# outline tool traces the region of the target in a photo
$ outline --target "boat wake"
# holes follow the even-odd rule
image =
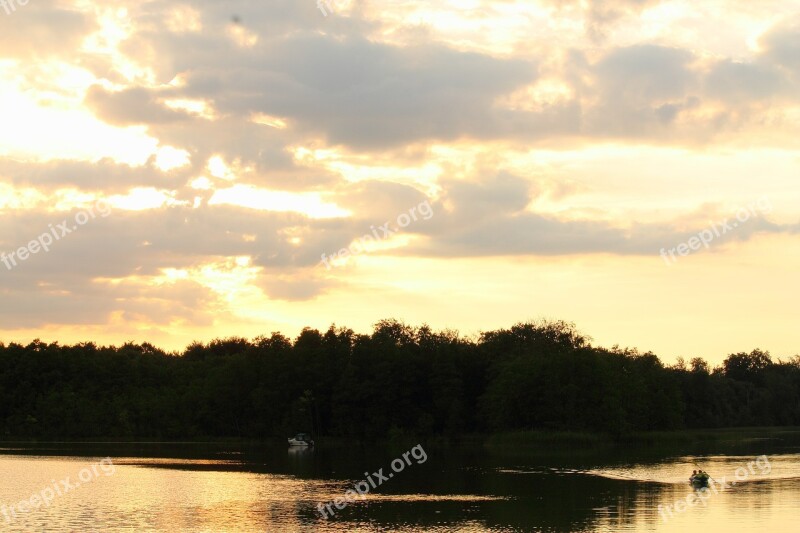
[[[500,473],[523,475],[556,475],[561,476],[580,475],[593,476],[622,481],[671,485],[686,485],[693,471],[701,469],[709,473],[712,480],[720,481],[724,479],[729,483],[734,481],[738,484],[771,481],[800,480],[800,454],[785,455],[763,456],[759,458],[744,456],[709,456],[699,457],[691,456],[675,458],[658,463],[642,464],[631,464],[609,467],[600,467],[585,469],[553,468],[508,468],[498,469]]]

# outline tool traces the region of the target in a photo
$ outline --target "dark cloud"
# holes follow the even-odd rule
[[[545,256],[602,253],[620,255],[657,255],[662,248],[670,249],[685,242],[708,227],[695,226],[691,231],[682,230],[675,224],[632,223],[622,226],[608,222],[591,220],[571,221],[530,213],[501,214],[479,225],[463,226],[452,224],[446,230],[415,250],[419,254],[447,257],[502,256],[532,255]],[[800,224],[790,225],[777,225],[762,219],[757,219],[714,240],[712,246],[716,248],[733,241],[745,241],[764,233],[778,233],[797,234],[800,230]]]
[[[343,284],[331,278],[324,277],[324,269],[320,268],[282,273],[270,271],[258,280],[258,285],[270,299],[289,301],[304,301],[313,299],[326,292]]]
[[[688,90],[692,87],[695,77],[689,67],[694,57],[689,51],[653,45],[637,45],[613,50],[594,66],[593,73],[599,85],[595,89],[605,102],[618,104],[629,102],[635,105],[646,105],[653,102],[683,98]]]
[[[790,83],[776,67],[759,63],[739,63],[731,61],[724,61],[716,64],[708,74],[705,80],[706,86],[706,94],[710,97],[732,104],[740,104],[765,103],[779,96],[793,96]]]
[[[761,43],[764,48],[763,56],[775,64],[788,69],[796,76],[800,76],[800,17],[795,16],[775,26],[762,37]]]
[[[333,196],[339,206],[357,213],[358,218],[365,220],[371,219],[375,223],[382,223],[388,218],[392,218],[423,202],[428,201],[428,197],[417,189],[411,186],[389,181],[367,181],[347,186],[341,188],[341,197]]]
[[[173,110],[158,102],[159,92],[142,88],[136,88],[128,89],[117,92],[109,92],[99,86],[94,86],[88,90],[85,103],[100,118],[110,124],[125,126],[129,125],[154,124],[192,119],[190,115],[184,112]]]
[[[796,101],[797,91],[784,69],[793,65],[796,26],[781,24],[764,37],[765,54],[742,63],[723,58],[712,62],[689,50],[644,43],[619,48],[594,50],[590,61],[581,50],[568,51],[561,66],[548,74],[558,76],[570,84],[576,98],[529,110],[503,108],[497,101],[539,80],[542,63],[552,69],[552,56],[504,58],[457,50],[423,36],[420,41],[403,47],[362,38],[365,28],[357,10],[353,17],[322,17],[311,4],[237,2],[230,6],[201,2],[192,5],[200,12],[203,32],[174,33],[165,29],[171,2],[151,2],[133,10],[141,29],[123,43],[123,49],[134,61],[153,67],[162,85],[180,75],[186,85],[157,88],[133,88],[112,94],[95,87],[86,99],[100,117],[117,124],[146,123],[162,142],[183,146],[202,159],[215,151],[258,165],[261,170],[293,167],[285,147],[318,140],[362,152],[401,148],[414,143],[463,139],[551,142],[574,137],[636,139],[658,143],[703,144],[726,131],[734,131],[758,119],[757,113],[741,108],[741,103],[764,104],[776,95]],[[636,14],[658,2],[639,0],[593,1],[585,6],[591,21],[608,25],[623,15]],[[198,98],[212,103],[221,120],[187,119],[186,114],[163,107],[162,98]],[[732,106],[700,123],[681,123],[681,115],[712,100]],[[240,26],[260,38],[253,47],[239,47],[229,35],[232,11],[241,19]],[[255,112],[287,119],[290,128],[280,131],[247,122]],[[298,176],[304,186],[330,184],[330,176]],[[286,174],[279,180],[285,188],[294,180]]]
[[[223,117],[213,121],[198,119],[189,124],[179,123],[158,124],[151,127],[151,132],[164,144],[181,148],[191,152],[194,175],[208,174],[204,167],[212,156],[219,155],[228,163],[236,161],[253,168],[253,174],[240,177],[254,184],[279,190],[296,190],[312,188],[333,187],[341,178],[337,175],[318,169],[310,169],[296,164],[288,147],[303,144],[303,138],[294,131],[280,130],[248,121],[241,117]]]
[[[299,35],[252,52],[256,57],[237,67],[188,73],[186,94],[196,96],[215,97],[221,112],[243,115],[258,112],[289,118],[301,132],[326,137],[330,144],[344,144],[354,148],[381,148],[427,139],[451,140],[464,136],[482,137],[497,127],[498,117],[492,110],[494,99],[536,79],[536,65],[530,62],[496,59],[476,53],[458,52],[439,45],[400,48],[356,38],[341,40],[321,35]]]
[[[455,215],[460,219],[470,220],[479,222],[485,218],[495,216],[499,213],[516,212],[522,211],[532,199],[531,182],[525,179],[506,172],[500,172],[495,176],[478,183],[474,182],[454,181],[446,182],[446,202],[453,204]]]
[[[335,253],[385,221],[391,221],[427,198],[411,187],[376,182],[353,185],[353,198],[364,201],[374,194],[375,207],[350,219],[317,220],[290,213],[276,213],[228,206],[172,207],[138,212],[115,210],[107,217],[98,217],[53,244],[49,253],[38,253],[10,270],[0,264],[0,292],[9,302],[25,301],[19,306],[5,306],[0,314],[11,327],[30,327],[52,322],[101,323],[112,313],[122,316],[140,315],[169,322],[178,315],[197,324],[206,319],[217,298],[210,290],[190,281],[159,287],[148,285],[148,280],[169,268],[191,269],[213,262],[229,262],[232,257],[249,256],[265,270],[255,282],[271,298],[285,300],[308,300],[336,286],[320,265],[321,253]],[[688,227],[681,220],[660,224],[633,223],[620,224],[603,220],[571,220],[529,211],[529,204],[544,187],[532,186],[530,180],[504,171],[480,182],[445,181],[445,196],[438,202],[431,202],[433,217],[402,230],[424,237],[421,243],[394,253],[432,257],[458,257],[605,253],[623,255],[653,255],[687,240],[707,227]],[[26,210],[0,212],[0,251],[12,252],[64,220],[73,228],[76,214]],[[778,225],[758,217],[714,242],[715,247],[731,240],[747,240],[761,233],[798,233],[800,225]]]
[[[419,226],[421,232],[429,238],[424,243],[406,251],[424,256],[454,257],[531,255],[554,255],[600,253],[623,255],[649,255],[686,241],[709,226],[687,225],[679,218],[669,223],[616,222],[604,220],[571,220],[532,212],[526,208],[533,199],[536,188],[530,186],[530,181],[508,173],[500,173],[496,176],[477,183],[456,182],[451,184],[444,202],[453,206],[448,211],[437,205],[435,217],[428,223]],[[800,230],[800,224],[786,225],[775,224],[762,217],[756,217],[726,233],[714,238],[714,247],[733,241],[744,241],[764,233],[780,233],[797,234]],[[719,222],[727,218],[735,222],[731,215],[708,211],[704,215]]]
[[[58,59],[72,60],[86,35],[97,28],[94,17],[73,8],[58,0],[32,0],[25,6],[17,5],[16,10],[9,14],[0,9],[0,59],[40,60]]]
[[[213,208],[173,208],[136,212],[116,210],[106,218],[96,218],[52,244],[49,252],[40,252],[23,261],[15,257],[17,265],[10,270],[0,262],[0,292],[6,301],[23,302],[18,305],[3,306],[0,316],[8,327],[32,327],[51,322],[78,323],[103,323],[109,313],[122,311],[146,315],[157,321],[179,315],[191,320],[211,312],[205,304],[216,298],[211,291],[191,281],[159,287],[147,286],[147,280],[168,268],[187,269],[241,255],[252,255],[271,268],[290,267],[299,271],[316,266],[319,261],[318,245],[305,245],[310,248],[298,253],[282,233],[282,229],[308,223],[305,217],[218,206]],[[27,212],[0,212],[0,251],[8,254],[65,221],[70,229],[74,227],[75,213]],[[272,290],[281,298],[301,297],[299,280],[295,287],[282,290],[273,286]],[[308,286],[323,289],[323,281]],[[97,280],[122,280],[113,284]]]
[[[97,162],[64,160],[55,160],[36,163],[5,158],[0,158],[0,182],[5,182],[19,186],[32,186],[43,192],[47,192],[66,187],[73,187],[86,192],[97,191],[107,195],[127,193],[132,187],[153,187],[172,190],[183,186],[193,174],[189,167],[163,172],[155,166],[154,157],[145,166],[133,166],[117,163],[109,159],[103,159]]]
[[[600,41],[608,36],[614,23],[627,16],[638,15],[647,8],[660,4],[664,0],[547,0],[547,3],[556,9],[563,11],[568,9],[572,11],[579,9],[583,10],[584,25],[587,35],[595,41]]]
[[[595,64],[587,67],[587,75],[594,81],[589,87],[581,87],[581,97],[591,104],[583,110],[583,135],[601,137],[660,139],[667,135],[680,111],[696,106],[699,102],[697,74],[689,67],[694,57],[689,52],[672,48],[649,45],[638,45],[613,50]]]

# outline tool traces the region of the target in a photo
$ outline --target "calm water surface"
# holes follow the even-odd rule
[[[320,448],[316,450],[288,450],[284,447],[238,448],[229,446],[165,445],[21,446],[0,449],[0,531],[208,531],[330,532],[361,531],[625,532],[642,531],[665,532],[706,531],[793,533],[800,529],[800,447],[775,439],[693,450],[654,451],[624,450],[562,454],[515,450],[493,454],[480,447],[425,447],[425,462],[409,455],[409,463],[378,487],[326,520],[317,511],[318,504],[338,500],[355,484],[382,467],[384,476],[392,472],[391,463],[411,448]],[[718,481],[708,492],[696,492],[685,480],[698,463]],[[49,497],[54,494],[49,506],[20,511],[19,502],[35,495]],[[99,463],[109,456],[114,465]]]

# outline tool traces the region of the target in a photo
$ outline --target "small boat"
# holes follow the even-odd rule
[[[287,439],[289,446],[309,447],[314,445],[314,441],[311,439],[311,435],[306,433],[298,433],[295,437]]]

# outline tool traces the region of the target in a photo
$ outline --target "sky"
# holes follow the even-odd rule
[[[345,326],[364,333],[385,317],[472,335],[530,320],[567,320],[598,345],[650,349],[667,362],[701,356],[718,365],[727,354],[761,348],[778,358],[800,354],[798,267],[800,263],[800,0],[424,0],[216,0],[174,1],[0,0],[0,340],[6,342],[149,342],[170,350],[219,337],[297,334],[305,327]]]

